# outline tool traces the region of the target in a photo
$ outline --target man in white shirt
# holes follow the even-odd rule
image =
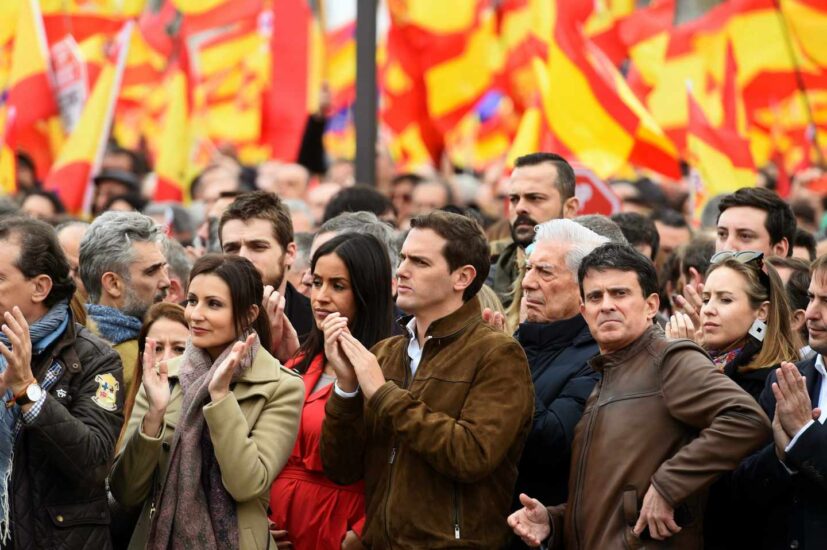
[[[773,421],[773,443],[746,460],[733,475],[734,489],[744,502],[756,511],[756,525],[764,525],[760,539],[764,548],[784,548],[799,549],[827,547],[827,425],[827,374],[823,357],[827,352],[827,255],[813,261],[806,318],[810,346],[817,354],[813,357],[795,364],[785,363],[770,376],[759,401]]]

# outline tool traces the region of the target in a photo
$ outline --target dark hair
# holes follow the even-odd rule
[[[650,219],[654,222],[659,222],[669,227],[681,229],[690,227],[685,217],[680,213],[672,209],[666,208],[654,210],[650,216]]]
[[[811,225],[817,225],[816,212],[813,206],[805,199],[799,199],[791,203],[791,208],[797,221],[800,220]]]
[[[537,165],[545,163],[553,164],[557,170],[557,177],[554,183],[560,195],[561,201],[565,201],[575,195],[575,187],[576,183],[574,171],[572,167],[565,158],[557,154],[548,152],[537,152],[521,156],[515,160],[514,167],[518,168]]]
[[[15,159],[17,164],[23,166],[34,174],[36,174],[36,167],[34,162],[31,156],[26,152],[18,149],[15,153]]]
[[[263,284],[260,273],[248,259],[238,256],[212,253],[203,256],[196,261],[190,273],[189,284],[198,276],[210,274],[221,278],[229,287],[232,303],[232,311],[235,324],[237,338],[250,328],[257,332],[264,348],[269,349],[271,344],[269,324],[266,313],[261,305],[263,297]],[[254,305],[258,306],[258,316],[249,326],[246,321],[249,310]]]
[[[311,263],[311,273],[314,272],[318,259],[334,253],[345,265],[348,272],[355,305],[355,317],[348,320],[350,333],[368,349],[381,340],[391,336],[393,317],[393,304],[390,263],[385,246],[376,237],[366,234],[347,233],[337,236],[320,246],[313,256]],[[310,333],[298,352],[303,356],[295,367],[296,371],[303,374],[318,354],[324,352],[324,333],[314,323]]]
[[[285,251],[294,238],[292,223],[288,209],[284,204],[274,193],[259,190],[239,194],[221,215],[219,226],[219,236],[221,236],[223,227],[228,221],[235,220],[247,221],[253,219],[264,219],[271,223],[274,238]]]
[[[816,259],[816,243],[815,238],[812,233],[801,228],[796,228],[793,242],[790,250],[796,246],[803,247],[807,250],[810,262]]]
[[[129,171],[140,177],[142,177],[149,173],[150,169],[149,163],[147,157],[141,152],[122,147],[116,144],[108,145],[105,155],[126,155],[130,160],[130,166]]]
[[[751,188],[741,188],[722,199],[719,205],[718,220],[723,212],[730,208],[737,207],[751,207],[766,211],[766,218],[764,225],[770,237],[770,244],[774,245],[786,239],[789,245],[787,255],[791,257],[796,227],[796,220],[790,206],[774,192],[764,188],[755,187]]]
[[[450,273],[466,265],[472,265],[476,271],[476,277],[463,293],[462,299],[465,303],[477,294],[487,278],[490,267],[490,260],[488,243],[483,231],[479,224],[471,218],[457,214],[437,210],[427,214],[414,217],[410,222],[411,229],[431,229],[446,241],[442,253],[448,264]]]
[[[63,300],[69,300],[77,289],[70,273],[70,267],[63,251],[58,241],[55,229],[45,222],[24,217],[12,216],[0,219],[0,240],[10,240],[15,237],[19,239],[20,253],[15,265],[26,279],[31,279],[39,275],[48,275],[52,281],[52,287],[43,304],[49,308]]]
[[[395,209],[389,198],[372,187],[359,184],[341,190],[332,197],[326,206],[323,217],[323,223],[345,212],[356,212],[363,211],[372,212],[378,217],[390,211],[396,213]]]
[[[809,303],[809,299],[808,294],[811,274],[810,271],[810,263],[800,258],[784,257],[772,256],[764,260],[778,270],[778,268],[786,268],[791,270],[790,276],[787,282],[784,286],[790,305],[791,309],[806,309]]]
[[[161,319],[167,319],[179,323],[189,330],[184,308],[177,304],[166,302],[160,302],[150,307],[143,320],[143,324],[138,337],[138,355],[136,359],[135,371],[129,392],[125,397],[123,413],[124,424],[115,449],[119,449],[125,435],[136,397],[142,383],[143,367],[143,357],[148,333],[155,322]]]
[[[118,195],[112,197],[107,201],[102,210],[106,211],[110,210],[113,204],[118,201],[123,201],[130,205],[135,212],[142,212],[148,203],[147,199],[141,196],[140,193],[132,192]]]
[[[611,218],[620,228],[622,232],[631,246],[636,247],[642,245],[649,245],[651,249],[651,259],[654,260],[657,255],[659,247],[659,234],[655,225],[652,220],[636,212],[621,212],[611,216]]]
[[[410,172],[405,172],[407,173],[402,173],[395,176],[391,179],[391,187],[394,187],[399,184],[403,183],[408,182],[415,186],[423,181],[426,181],[424,177],[418,174]]]
[[[690,276],[690,268],[695,268],[699,274],[705,274],[709,267],[711,258],[715,253],[715,240],[706,236],[696,236],[683,249],[681,264],[681,271],[688,280]]]
[[[589,270],[602,271],[613,269],[625,272],[636,272],[638,281],[644,298],[658,293],[658,277],[654,265],[651,260],[629,245],[623,245],[615,243],[606,243],[595,249],[583,259],[578,271],[578,276],[581,298],[584,298],[583,281]]]
[[[37,196],[45,198],[51,203],[56,215],[65,213],[65,208],[62,202],[55,192],[35,188],[26,192],[21,201],[21,208],[26,199],[32,196]]]

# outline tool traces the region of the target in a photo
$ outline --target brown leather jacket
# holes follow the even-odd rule
[[[667,341],[659,327],[653,326],[631,345],[613,354],[599,356],[591,361],[591,366],[603,376],[589,398],[582,418],[577,427],[573,444],[568,503],[548,509],[552,522],[551,548],[582,549],[622,548],[702,548],[705,489],[722,473],[735,468],[743,458],[759,448],[770,436],[770,423],[757,403],[731,380],[714,368],[710,359],[702,349],[688,340]],[[676,521],[684,528],[665,542],[643,541],[631,534],[644,496],[651,483],[675,509]]]
[[[349,484],[364,478],[366,486],[366,523],[362,538],[366,548],[501,548],[510,533],[506,521],[517,473],[517,466],[534,409],[534,395],[525,352],[513,338],[482,323],[478,298],[474,298],[450,315],[433,323],[428,330],[419,367],[411,378],[407,353],[409,338],[401,335],[382,341],[373,348],[387,381],[366,404],[362,395],[348,399],[333,394],[327,403],[321,442],[321,454],[326,476],[340,484]]]

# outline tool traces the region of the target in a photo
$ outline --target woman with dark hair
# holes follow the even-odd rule
[[[143,359],[143,380],[132,411],[122,449],[117,456],[110,477],[111,492],[123,507],[144,506],[130,544],[130,548],[233,548],[250,549],[265,548],[272,544],[267,529],[267,495],[273,479],[287,460],[297,433],[303,398],[301,381],[294,373],[283,368],[259,342],[269,340],[269,326],[261,306],[263,285],[257,269],[246,258],[221,255],[207,255],[197,260],[191,271],[185,316],[191,333],[182,357],[156,363],[155,341],[147,338]]]
[[[296,357],[286,364],[303,375],[305,386],[305,400],[298,439],[287,465],[273,484],[270,504],[273,533],[282,548],[289,541],[296,550],[358,548],[364,516],[364,485],[362,481],[346,486],[338,486],[324,476],[319,448],[325,405],[332,392],[335,379],[333,362],[343,360],[336,340],[341,331],[348,331],[367,348],[390,336],[393,311],[390,264],[384,244],[371,235],[347,233],[329,240],[317,250],[311,261],[312,284],[310,296],[315,325]]]

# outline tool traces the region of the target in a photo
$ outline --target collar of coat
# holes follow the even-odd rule
[[[465,329],[476,321],[481,322],[481,308],[478,296],[475,296],[466,302],[459,308],[450,314],[431,323],[425,336],[439,339],[455,335]],[[405,334],[407,334],[407,325],[414,316],[410,315],[402,316],[397,322],[405,329]]]
[[[241,399],[251,394],[261,394],[263,393],[255,388],[262,383],[273,382],[277,381],[281,373],[280,363],[269,353],[262,346],[256,355],[250,368],[244,371],[231,388],[237,399]],[[168,375],[170,379],[178,379],[182,356],[173,359],[168,362]]]
[[[564,347],[586,345],[594,345],[594,340],[582,315],[578,314],[571,318],[545,323],[539,323],[525,322],[520,324],[514,338],[524,347],[538,347],[544,349],[548,348],[552,349]]]
[[[608,354],[602,354],[594,358],[590,361],[590,365],[595,371],[600,372],[606,369],[621,365],[637,355],[651,344],[655,339],[664,338],[664,332],[657,324],[653,324],[645,330],[641,336],[626,347]]]

